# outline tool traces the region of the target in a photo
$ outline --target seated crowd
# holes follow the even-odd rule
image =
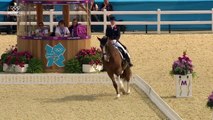
[[[70,27],[66,27],[65,24],[64,20],[60,20],[58,23],[57,27],[55,28],[53,33],[50,36],[63,37],[80,37],[80,36],[82,32],[82,29],[84,32],[83,34],[86,35],[86,31],[85,31],[86,29],[86,26],[81,27],[83,26],[79,24],[77,19],[73,19],[72,24]],[[38,23],[37,29],[35,30],[35,34],[33,35],[41,37],[45,37],[49,36],[49,28],[48,30],[48,28],[44,26],[43,22],[39,22],[41,23]],[[83,29],[85,29],[84,31]]]

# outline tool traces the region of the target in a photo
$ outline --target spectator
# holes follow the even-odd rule
[[[105,8],[107,11],[113,11],[113,7],[111,3],[109,3],[109,0],[104,0],[104,2],[101,7],[102,12]],[[110,19],[110,17],[113,17],[109,14],[108,13],[107,18],[108,22]]]
[[[92,11],[98,11],[98,6],[95,2],[94,0],[91,0],[91,4],[90,9]],[[97,15],[91,15],[91,21],[96,21],[94,22],[99,21],[99,16]],[[95,27],[98,27],[93,25],[92,24],[91,29],[93,33],[95,31]]]
[[[56,26],[55,35],[58,37],[66,37],[70,35],[69,29],[65,26],[65,24],[64,20],[60,20],[57,27]]]
[[[91,5],[90,10],[93,11],[98,11],[98,6],[95,2],[94,0],[91,0]],[[96,15],[92,15],[91,20],[92,21],[99,21],[98,16]]]
[[[38,36],[48,36],[48,29],[44,26],[43,22],[40,22],[38,25],[38,27],[35,31],[35,35]]]
[[[78,24],[79,26],[78,21],[75,17],[72,21],[72,24],[69,28],[70,34],[71,32],[71,37],[78,37],[77,31],[78,29]]]

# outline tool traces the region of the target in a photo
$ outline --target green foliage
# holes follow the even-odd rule
[[[43,73],[44,71],[44,65],[41,60],[34,58],[33,58],[29,61],[29,65],[27,69],[27,73]]]
[[[213,109],[213,101],[210,101],[210,99],[207,103],[207,107],[210,107],[208,108]]]
[[[0,61],[0,72],[3,72],[3,64],[1,60]]]
[[[65,64],[64,70],[66,70],[63,72],[68,73],[82,73],[82,66],[80,62],[79,62],[77,58],[72,58],[72,59],[67,61]]]
[[[4,53],[1,55],[1,59],[2,63],[6,63],[7,58],[9,54],[8,53]]]

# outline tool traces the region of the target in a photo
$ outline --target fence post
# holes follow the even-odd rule
[[[54,10],[55,9],[50,9],[50,32],[53,32],[54,20],[53,14]]]
[[[161,32],[161,10],[159,9],[157,9],[157,33],[160,34]]]
[[[212,28],[211,26],[212,29],[212,33],[213,31],[213,7],[211,13],[212,11]]]
[[[108,10],[104,9],[103,19],[104,18],[103,20],[104,24],[104,28],[103,26],[104,30],[103,29],[105,35],[106,32],[107,24],[107,11]]]

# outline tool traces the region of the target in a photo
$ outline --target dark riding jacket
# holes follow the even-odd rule
[[[119,40],[120,38],[120,29],[115,25],[113,28],[110,26],[107,27],[106,32],[106,36],[110,38],[112,41],[114,39]]]

